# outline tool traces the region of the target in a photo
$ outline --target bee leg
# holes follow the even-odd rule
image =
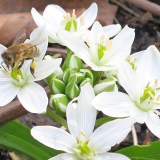
[[[18,69],[20,69],[24,63],[24,59],[23,59],[18,67]]]
[[[34,78],[36,78],[34,74],[34,68],[30,67],[30,71]]]

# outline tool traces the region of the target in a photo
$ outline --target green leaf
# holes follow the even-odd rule
[[[108,117],[101,118],[96,120],[95,126],[100,126],[107,122],[111,121],[116,119],[117,118],[110,117],[106,116]]]
[[[12,121],[8,123],[1,127],[0,128],[0,145],[4,146],[4,147],[9,149],[13,151],[17,151],[22,153],[28,156],[37,160],[46,160],[50,158],[55,156],[61,152],[47,147],[35,140],[30,134],[30,129],[27,127],[21,124],[16,121]]]
[[[156,141],[158,142],[153,142],[148,145],[140,146],[133,146],[122,149],[117,151],[117,153],[120,153],[127,156],[128,157],[132,160],[160,160],[160,141]]]

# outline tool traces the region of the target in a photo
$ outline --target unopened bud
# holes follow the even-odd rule
[[[52,82],[52,88],[53,94],[61,94],[59,93],[64,94],[65,92],[65,85],[62,81],[57,78],[54,78]]]

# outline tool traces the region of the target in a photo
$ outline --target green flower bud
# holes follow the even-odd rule
[[[69,102],[69,100],[66,95],[61,94],[57,94],[55,95],[51,95],[50,97],[50,101],[49,102],[51,107],[55,109],[58,115],[59,114],[61,116],[65,116],[66,114],[66,108]]]
[[[52,82],[52,88],[53,94],[57,94],[61,93],[64,94],[65,92],[65,85],[62,81],[57,78],[54,78]]]
[[[73,74],[74,74],[78,72],[79,71],[75,68],[69,68],[65,70],[63,76],[63,80],[66,85],[68,82],[68,80],[72,73]]]
[[[79,88],[82,88],[80,87],[84,86],[84,84],[89,82],[93,87],[93,83],[91,79],[89,78],[84,78],[82,82],[81,83]]]
[[[75,77],[77,76],[73,76],[69,83],[67,85],[65,89],[65,93],[67,97],[68,96],[71,100],[72,99],[79,96],[80,91],[76,83],[77,78]]]
[[[77,68],[79,70],[83,68],[83,65],[82,60],[73,54],[69,54],[68,56],[67,54],[67,57],[64,63],[62,68],[63,70],[63,71],[67,69],[68,68]]]
[[[98,84],[94,86],[94,90],[96,95],[102,92],[111,92],[117,90],[116,80],[113,78],[107,78],[103,80]]]
[[[94,80],[92,72],[88,69],[81,69],[80,72],[84,74],[82,75],[86,78],[89,78],[90,79],[92,83],[90,84],[93,84],[93,80]]]
[[[74,83],[79,84],[82,82],[83,78],[83,77],[82,73],[77,72],[72,74],[71,74],[68,80],[69,83],[71,81],[73,77],[76,77],[76,82]]]

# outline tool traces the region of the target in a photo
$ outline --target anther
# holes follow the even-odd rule
[[[148,93],[153,100],[154,98],[154,96],[149,90]]]
[[[81,153],[82,152],[78,149],[76,148],[73,150],[77,153]]]
[[[80,22],[81,26],[84,26],[84,19],[82,15],[80,18]]]
[[[89,47],[91,47],[91,44],[89,39],[87,38],[86,37],[86,42]]]
[[[92,149],[94,156],[97,156],[97,152],[93,149]]]
[[[78,137],[76,135],[76,140],[79,145],[79,141],[80,142]]]
[[[86,132],[85,134],[82,130],[80,133],[85,137],[86,137]]]
[[[88,144],[90,140],[89,138],[85,143]]]

